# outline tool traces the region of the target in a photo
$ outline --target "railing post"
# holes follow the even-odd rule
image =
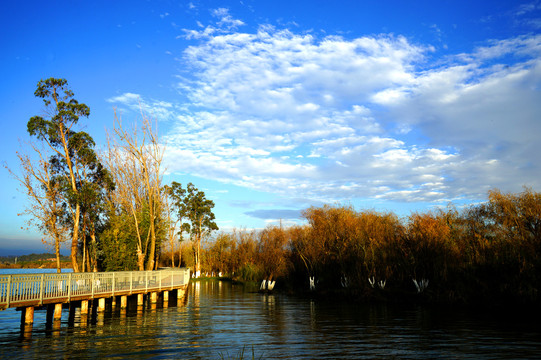
[[[162,276],[161,272],[158,272],[159,276],[159,291],[161,291],[162,283]]]
[[[44,286],[44,275],[42,272],[41,276],[40,287],[40,294],[39,305],[41,306],[43,304]]]
[[[133,273],[134,272],[130,271],[130,295],[132,294],[132,290],[133,278]]]
[[[145,292],[148,292],[148,271],[145,271]]]
[[[8,276],[7,293],[7,307],[9,308],[10,305],[11,291],[12,275],[10,275]]]
[[[92,275],[91,288],[91,298],[94,299],[94,290],[95,278],[95,274],[93,271]]]
[[[115,272],[113,272],[112,275],[112,296],[116,295],[115,294]]]
[[[171,290],[173,289],[174,285],[174,270],[170,270],[171,282]]]
[[[69,273],[68,286],[68,302],[72,301],[71,300],[72,281],[72,273]]]

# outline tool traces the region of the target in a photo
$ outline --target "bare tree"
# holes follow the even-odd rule
[[[4,166],[10,173],[22,186],[21,191],[25,193],[29,200],[28,204],[22,214],[31,215],[27,221],[28,225],[37,227],[47,238],[41,240],[46,244],[53,245],[55,250],[57,272],[61,273],[60,256],[60,248],[62,243],[66,241],[69,230],[68,226],[62,222],[62,213],[61,204],[63,200],[60,184],[54,180],[50,163],[44,159],[42,150],[38,149],[35,144],[29,143],[30,146],[34,151],[38,159],[38,162],[32,162],[30,156],[19,152],[16,153],[20,163],[20,176],[13,172],[5,163]]]
[[[162,172],[162,163],[164,147],[159,144],[157,133],[153,129],[148,117],[143,114],[140,130],[135,126],[130,130],[123,127],[120,117],[115,114],[114,136],[108,139],[108,150],[103,159],[107,164],[116,186],[111,199],[121,205],[132,216],[137,236],[137,262],[139,270],[145,270],[145,263],[148,270],[156,268],[156,228],[162,204],[161,188]],[[141,223],[144,210],[148,211],[149,222],[147,234],[142,234]]]

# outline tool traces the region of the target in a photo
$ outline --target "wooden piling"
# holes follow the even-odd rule
[[[34,307],[30,306],[31,307],[27,307],[23,308],[21,316],[21,324],[24,325],[33,324],[34,320]]]
[[[169,303],[169,291],[164,291],[163,294],[163,306],[164,308],[168,307]]]
[[[183,298],[184,296],[184,290],[179,288],[178,290],[177,288],[177,299],[179,299],[179,300]]]
[[[105,310],[105,298],[100,298],[98,301],[98,309],[97,307],[98,312],[104,312]]]
[[[88,315],[89,309],[89,302],[88,300],[84,300],[82,301],[81,302],[81,315]]]
[[[54,309],[54,314],[53,319],[54,321],[58,321],[61,320],[62,310],[62,303],[56,303]]]
[[[122,295],[120,300],[121,304],[121,309],[126,309],[127,307],[127,297],[126,295]]]
[[[75,322],[75,318],[76,306],[74,302],[69,302],[68,305],[68,325],[72,327]],[[60,321],[56,321],[53,323],[60,323]]]
[[[54,305],[56,304],[48,304],[46,307],[46,323],[47,325],[51,324],[53,320],[54,310]]]

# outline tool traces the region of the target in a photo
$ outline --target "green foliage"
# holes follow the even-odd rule
[[[192,183],[188,183],[186,191],[186,194],[183,201],[185,206],[186,215],[190,222],[189,227],[187,222],[183,229],[190,232],[192,237],[194,240],[194,246],[195,268],[196,272],[201,270],[201,256],[200,252],[201,248],[201,242],[204,237],[209,235],[214,230],[218,230],[218,227],[214,221],[215,216],[211,209],[214,207],[214,202],[207,199],[203,191],[199,191]]]
[[[214,221],[215,220],[215,216],[212,210],[215,204],[212,200],[206,199],[205,193],[199,190],[191,183],[187,184],[186,194],[184,200],[183,215],[185,213],[191,224],[191,226],[185,228],[196,238],[200,240],[204,234],[208,234],[214,230],[218,230],[218,227]]]
[[[260,281],[262,278],[262,272],[258,266],[255,264],[249,263],[242,266],[237,270],[235,274],[236,275],[235,277],[244,281]]]
[[[75,133],[71,131],[72,126],[76,124],[81,116],[88,117],[90,113],[89,107],[84,104],[79,104],[77,100],[73,98],[74,94],[68,87],[67,80],[61,79],[50,78],[38,82],[37,89],[34,94],[37,97],[42,98],[46,107],[49,107],[54,100],[55,110],[50,119],[45,119],[40,116],[35,116],[30,119],[27,125],[28,133],[36,137],[41,140],[45,140],[54,146],[62,145],[65,139],[63,133],[67,131],[70,132],[70,139]],[[70,144],[73,145],[77,144],[77,142]]]
[[[181,184],[175,181],[173,181],[170,186],[164,186],[164,191],[166,195],[170,198],[172,206],[171,207],[174,214],[180,221],[182,224],[182,220],[187,217],[186,190],[187,189],[183,189]]]
[[[113,213],[109,213],[109,220],[108,224],[100,236],[101,258],[101,268],[105,271],[129,271],[137,270],[137,262],[136,251],[137,243],[135,231],[132,224],[132,220],[129,214],[123,214],[117,215]]]

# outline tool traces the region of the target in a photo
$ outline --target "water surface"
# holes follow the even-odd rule
[[[37,311],[31,337],[24,337],[19,328],[20,313],[12,309],[0,313],[0,358],[6,357],[21,359],[84,358],[195,359],[232,358],[245,349],[245,359],[251,358],[252,346],[257,358],[272,359],[311,359],[318,358],[341,359],[421,359],[433,358],[450,359],[530,359],[541,358],[541,328],[533,318],[486,313],[482,314],[442,309],[437,310],[414,306],[396,306],[313,300],[280,294],[262,295],[244,287],[226,282],[192,282],[184,305],[139,311],[132,309],[124,314],[118,310],[94,317],[83,323],[78,315],[69,323],[67,312],[63,313],[61,326],[50,330],[45,326],[45,311]]]

